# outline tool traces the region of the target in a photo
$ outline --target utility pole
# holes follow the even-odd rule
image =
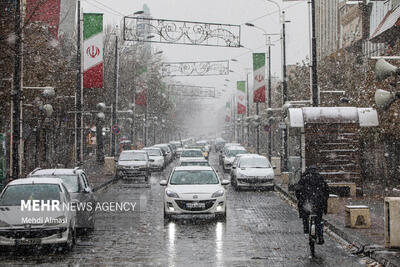
[[[82,162],[82,153],[81,149],[82,139],[82,81],[81,46],[81,9],[80,0],[78,0],[77,7],[78,5],[77,12],[78,10],[77,23],[77,71],[76,84],[75,107],[75,142],[76,146],[75,163],[79,166]]]
[[[271,39],[272,38],[268,37],[268,108],[272,108],[272,102],[271,97],[272,95],[271,90],[272,92],[271,76]],[[269,141],[268,148],[268,152],[269,160],[271,160],[272,154],[272,141],[271,126],[268,132],[268,143]]]
[[[12,133],[11,140],[11,157],[12,165],[10,169],[10,176],[12,180],[19,178],[19,152],[18,148],[21,141],[20,138],[20,127],[19,123],[21,110],[20,109],[21,105],[22,87],[23,63],[22,26],[22,8],[21,0],[16,0],[15,17],[15,32],[16,38],[15,43],[14,68],[14,72],[13,77],[11,94],[12,98],[12,108],[11,129]]]
[[[117,112],[117,108],[118,88],[118,71],[119,73],[118,66],[118,32],[116,32],[115,45],[115,56],[114,77],[114,92],[112,102],[112,127],[117,124],[117,115],[116,117]],[[114,132],[112,132],[111,145],[111,156],[115,156],[116,137]]]
[[[320,106],[319,105],[319,100],[318,83],[317,62],[317,47],[316,42],[315,11],[315,0],[311,0],[311,13],[312,19],[311,17],[312,23],[312,103],[314,107]]]
[[[288,99],[287,92],[287,87],[286,66],[286,43],[285,22],[286,24],[285,17],[285,13],[283,10],[282,15],[282,46],[283,52],[282,50],[283,62],[283,74],[282,91],[282,95],[283,104],[284,106]],[[286,126],[283,130],[283,171],[288,171],[288,130]]]

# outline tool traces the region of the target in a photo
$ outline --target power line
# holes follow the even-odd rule
[[[91,0],[89,1],[97,2],[95,3],[99,4],[105,8],[113,12],[114,14],[115,15],[124,16],[126,15],[122,13],[102,3],[96,0]],[[87,1],[89,0],[87,0],[85,0]]]
[[[264,15],[256,18],[249,21],[246,22],[253,22],[265,17],[278,13],[280,11],[273,11],[275,12],[271,12]],[[299,2],[291,5],[281,10],[286,10],[301,4],[305,2],[303,1],[304,2]],[[244,24],[246,23],[241,23]]]

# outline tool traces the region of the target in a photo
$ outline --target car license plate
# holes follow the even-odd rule
[[[41,239],[37,239],[38,238],[34,239],[27,239],[15,240],[15,244],[18,246],[19,245],[36,245],[41,244]]]
[[[200,208],[204,209],[205,207],[205,203],[193,202],[189,203],[186,203],[186,207],[189,208]]]

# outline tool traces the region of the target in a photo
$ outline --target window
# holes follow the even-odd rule
[[[0,200],[0,206],[17,206],[21,205],[21,201],[34,200],[46,201],[49,200],[60,200],[60,188],[58,184],[24,184],[20,185],[11,185],[7,187]]]
[[[200,171],[176,171],[172,174],[170,182],[171,185],[189,185],[214,184],[218,184],[219,180],[214,171],[210,170],[206,170],[202,171],[198,170]]]

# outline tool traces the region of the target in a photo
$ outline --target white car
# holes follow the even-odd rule
[[[226,148],[225,148],[223,152],[222,159],[222,167],[225,172],[229,172],[232,166],[233,161],[237,155],[242,154],[246,154],[248,153],[244,147],[240,146],[230,146]]]
[[[149,148],[143,148],[143,150],[147,152],[150,160],[150,169],[156,171],[162,171],[165,167],[166,166],[164,156],[163,156],[161,148],[151,147],[147,147]]]
[[[34,246],[59,245],[68,250],[72,249],[76,240],[76,211],[72,210],[71,206],[76,204],[72,199],[61,179],[57,178],[25,178],[15,180],[11,182],[5,187],[0,196],[0,248],[4,248],[24,246]],[[57,209],[54,205],[59,204]]]
[[[273,168],[267,158],[263,156],[254,154],[250,154],[248,155],[243,155],[238,158],[237,162],[233,168],[231,175],[231,184],[235,189],[240,188],[269,188],[274,190],[275,184],[275,180]]]
[[[221,182],[217,174],[213,168],[205,166],[187,166],[183,167],[175,167],[171,173],[168,180],[161,180],[159,185],[166,186],[164,197],[164,219],[168,220],[172,216],[189,215],[196,216],[211,216],[222,220],[226,220],[226,191],[223,186],[229,184],[229,181],[225,180]]]
[[[173,158],[173,153],[168,145],[169,144],[157,144],[152,147],[157,147],[162,149],[163,150],[163,154],[167,165],[168,164],[171,162],[172,162]]]
[[[179,165],[180,165],[182,161],[194,159],[205,159],[204,156],[203,152],[199,149],[184,149],[179,159]]]
[[[202,158],[182,158],[180,161],[180,166],[210,166],[208,161],[206,159]]]

